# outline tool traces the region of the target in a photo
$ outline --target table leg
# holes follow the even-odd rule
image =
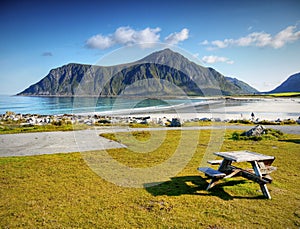
[[[218,171],[224,172],[226,169],[231,163],[231,161],[224,159],[223,160],[218,169]],[[220,179],[223,179],[221,178],[214,178],[214,176],[206,189],[207,190],[208,190],[216,185]]]
[[[212,178],[212,179],[206,189],[207,190],[208,190],[216,185],[217,183],[220,179],[216,178]]]
[[[232,161],[225,159],[224,158],[218,169],[221,173],[222,172],[226,171],[227,168],[230,164],[231,166]]]
[[[257,161],[255,161],[251,162],[251,163],[254,170],[255,174],[261,178],[262,178],[262,175],[259,167]],[[263,195],[269,199],[271,199],[271,196],[269,192],[266,184],[260,184],[260,185]]]

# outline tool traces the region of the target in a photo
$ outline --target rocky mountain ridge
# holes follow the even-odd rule
[[[71,63],[58,68],[52,69],[47,76],[18,94],[24,96],[117,96],[121,94],[133,96],[148,96],[157,95],[166,96],[189,95],[201,95],[201,96],[222,95],[253,94],[256,90],[250,87],[245,87],[225,77],[214,69],[201,66],[189,60],[182,55],[169,49],[164,49],[153,53],[138,61],[126,64],[111,66],[100,66],[79,64]]]

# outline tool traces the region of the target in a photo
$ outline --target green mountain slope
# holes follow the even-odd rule
[[[244,91],[246,92],[247,90],[249,93],[250,94],[255,94],[260,92],[246,83],[242,81],[235,78],[229,77],[225,77],[226,79],[227,80],[243,90]]]
[[[222,74],[211,68],[207,68],[190,61],[182,55],[169,49],[164,49],[153,53],[138,61],[131,63],[107,67],[78,64],[70,64],[51,70],[48,75],[38,82],[18,94],[24,96],[116,96],[121,94],[140,95],[147,96],[148,94],[165,95],[175,95],[184,93],[188,95],[222,95],[245,94],[253,93],[246,87],[241,87],[232,81],[225,78]]]

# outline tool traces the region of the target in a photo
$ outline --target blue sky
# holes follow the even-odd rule
[[[270,1],[198,1],[155,1],[113,1],[30,1],[3,0],[1,4],[0,13],[0,77],[1,81],[0,94],[16,94],[46,76],[51,69],[70,63],[78,63],[95,64],[115,50],[130,45],[140,45],[142,51],[133,55],[123,55],[124,62],[136,60],[153,51],[149,42],[155,42],[166,43],[183,50],[198,58],[204,66],[213,67],[224,75],[235,77],[248,83],[261,91],[265,91],[273,89],[286,79],[290,75],[300,71],[300,0]],[[107,58],[106,64],[115,64],[121,62],[120,58]]]

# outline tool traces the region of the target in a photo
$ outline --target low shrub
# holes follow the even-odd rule
[[[279,140],[284,138],[284,134],[279,130],[274,129],[270,128],[269,128],[265,130],[265,133],[260,136],[244,136],[243,133],[233,132],[230,138],[231,139],[236,141],[241,140],[250,140],[254,141],[269,140]]]
[[[52,121],[51,124],[55,126],[62,126],[63,125],[63,121],[61,120],[57,120],[59,121]]]
[[[261,120],[263,121],[260,121],[256,124],[265,125],[279,125],[282,123],[273,121],[265,120]]]
[[[100,124],[111,124],[111,121],[106,119],[102,119],[97,122]]]
[[[230,120],[229,123],[233,123],[248,124],[252,124],[252,122],[250,120],[244,119],[241,120],[241,119],[237,120]]]
[[[297,123],[295,120],[291,119],[286,119],[288,120],[283,120],[282,123],[285,124],[292,125]]]
[[[131,128],[142,128],[149,127],[149,124],[148,123],[142,124],[144,123],[130,123],[129,126]]]
[[[240,134],[236,132],[234,132],[231,137],[231,139],[236,140],[240,140]]]

